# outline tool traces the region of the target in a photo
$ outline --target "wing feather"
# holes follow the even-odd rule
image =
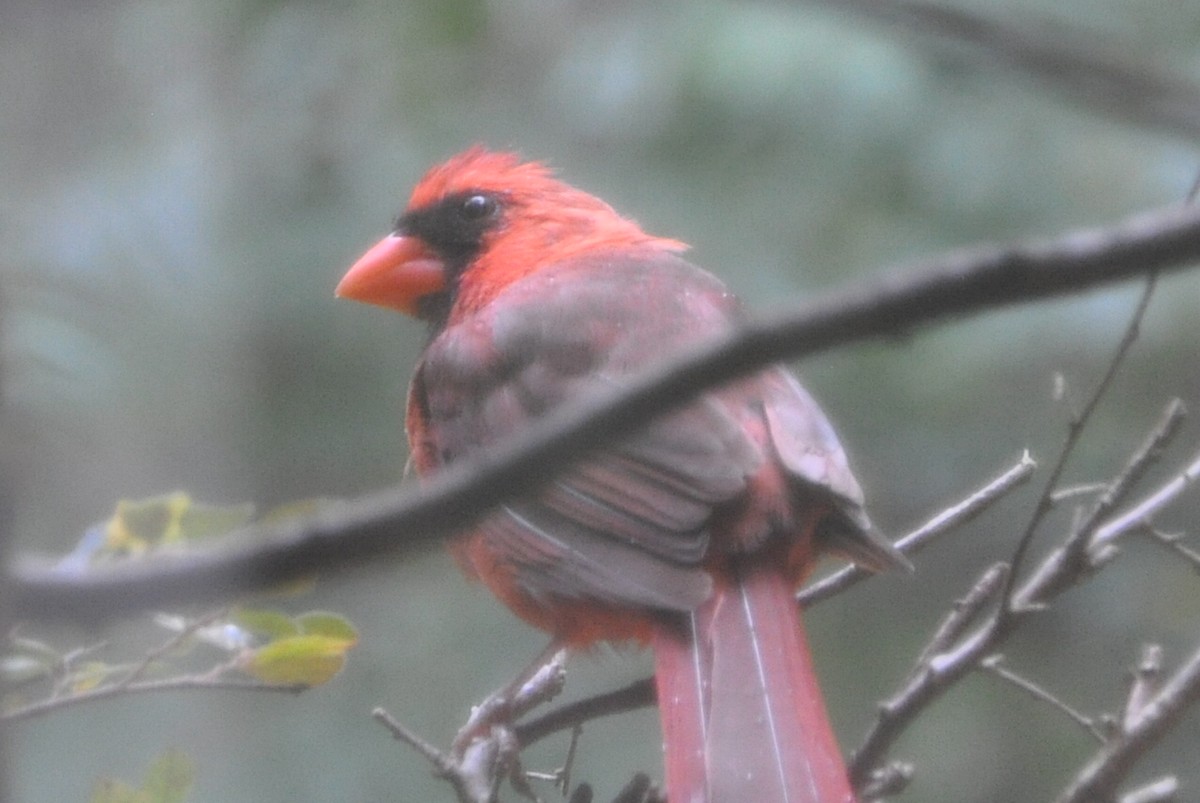
[[[709,393],[606,447],[528,498],[515,501],[484,521],[479,530],[493,558],[506,563],[530,598],[570,598],[657,609],[690,610],[709,595],[711,582],[702,565],[709,547],[713,512],[746,492],[749,480],[770,459],[777,459],[797,481],[823,490],[837,500],[849,532],[858,528],[863,499],[831,427],[798,383],[781,369],[750,379],[754,392]],[[549,410],[624,383],[699,340],[728,331],[737,316],[732,298],[716,279],[675,256],[642,254],[569,261],[534,273],[507,287],[495,302],[467,320],[451,325],[431,342],[414,381],[410,406],[429,422],[419,444],[423,468],[444,464],[519,432]],[[765,455],[760,433],[765,429],[776,455]],[[766,424],[745,427],[747,414]]]

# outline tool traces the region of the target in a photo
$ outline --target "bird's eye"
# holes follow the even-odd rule
[[[469,196],[461,203],[460,213],[467,220],[476,221],[492,216],[498,210],[498,204],[495,199],[486,195],[478,194]]]

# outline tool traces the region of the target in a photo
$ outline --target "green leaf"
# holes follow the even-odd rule
[[[242,670],[265,682],[284,685],[297,684],[311,686],[320,685],[328,681],[340,671],[345,662],[346,653],[355,643],[345,639],[319,635],[298,635],[273,642],[249,653],[240,665]]]
[[[151,547],[197,540],[229,532],[250,522],[254,513],[253,505],[216,506],[197,503],[186,492],[177,491],[169,494],[137,500],[120,500],[112,517],[105,525],[105,552],[109,554],[140,553]]]
[[[113,515],[106,524],[106,551],[110,553],[139,553],[163,539],[166,532],[173,527],[181,508],[190,504],[190,496],[181,492],[140,500],[119,500]]]
[[[272,641],[283,638],[299,635],[302,631],[290,617],[283,613],[274,610],[243,608],[238,608],[231,617],[232,622],[254,633],[265,637]]]
[[[331,612],[319,611],[313,611],[302,614],[295,619],[300,631],[305,634],[316,635],[321,635],[343,640],[352,645],[357,643],[359,636],[357,630],[349,620],[342,616]]]
[[[70,688],[73,693],[82,693],[92,690],[108,679],[115,670],[111,665],[98,661],[89,661],[82,664],[70,674]]]
[[[193,503],[181,511],[178,524],[178,540],[188,541],[202,539],[225,534],[250,523],[254,516],[255,508],[252,502],[229,506],[219,506]]]

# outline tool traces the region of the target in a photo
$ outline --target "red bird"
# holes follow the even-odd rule
[[[452,545],[465,573],[482,581],[519,616],[569,647],[605,640],[651,643],[655,651],[657,692],[664,734],[666,784],[671,801],[830,803],[854,800],[847,774],[825,712],[793,592],[823,551],[838,552],[875,571],[908,563],[868,522],[860,489],[833,430],[818,406],[786,370],[776,366],[703,395],[593,455],[529,498],[513,500]],[[414,314],[431,325],[431,338],[413,377],[407,408],[407,430],[416,469],[423,475],[515,434],[555,407],[629,381],[692,345],[735,328],[741,311],[722,282],[678,256],[685,244],[649,235],[602,201],[558,180],[542,165],[476,147],[432,169],[420,180],[391,234],[367,252],[340,281],[337,295]]]

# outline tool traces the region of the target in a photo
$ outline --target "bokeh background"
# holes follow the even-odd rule
[[[441,0],[315,3],[115,0],[0,4],[0,286],[4,294],[5,446],[13,456],[16,550],[63,553],[119,500],[183,488],[205,502],[274,504],[311,496],[349,497],[397,482],[406,458],[399,421],[408,373],[425,336],[419,324],[331,297],[343,269],[389,225],[424,167],[476,141],[538,157],[659,233],[690,241],[695,260],[721,274],[755,308],[810,297],[957,245],[1049,234],[1183,199],[1200,163],[1194,144],[1109,119],[959,46],[800,3]],[[434,552],[324,579],[295,609],[334,608],[357,622],[364,638],[336,681],[303,696],[196,694],[115,701],[19,725],[9,736],[15,801],[83,801],[100,774],[135,780],[167,745],[185,749],[199,766],[194,801],[407,801],[452,799],[421,758],[394,743],[367,715],[377,704],[444,744],[473,702],[515,673],[543,643]],[[960,321],[893,342],[859,345],[806,361],[801,372],[838,425],[880,524],[898,534],[1029,451],[1047,463],[1062,440],[1072,404],[1094,384],[1136,301],[1135,286]],[[941,614],[987,563],[1007,557],[1033,503],[1026,490],[921,559],[916,577],[883,577],[811,612],[810,625],[838,733],[851,749]],[[1114,707],[1142,641],[1162,642],[1172,663],[1197,646],[1200,603],[1195,574],[1156,547],[1133,544],[1118,566],[1068,596],[1005,649],[1011,664],[1091,714]],[[937,704],[901,742],[895,756],[916,763],[917,777],[903,801],[1024,801],[1050,798],[1094,746],[1066,718],[989,677],[973,677]],[[1200,410],[1200,275],[1164,280],[1131,358],[1072,465],[1073,481],[1111,476],[1173,395]],[[1200,81],[1200,3],[961,1],[960,6],[1044,30],[1074,31],[1108,42],[1119,55]],[[655,716],[647,711],[587,727],[575,776],[610,796],[638,768],[659,772]],[[572,694],[614,687],[648,671],[645,655],[602,649],[573,663]],[[1193,713],[1138,774],[1180,770],[1190,799],[1200,797],[1200,718]],[[1195,496],[1160,522],[1199,537]],[[1200,429],[1190,423],[1157,478],[1196,450]],[[557,767],[566,746],[560,738],[530,753],[531,767]],[[65,631],[59,643],[89,643],[111,634]],[[1054,399],[1055,375],[1066,378],[1067,403]],[[1042,546],[1067,523],[1054,519]]]

